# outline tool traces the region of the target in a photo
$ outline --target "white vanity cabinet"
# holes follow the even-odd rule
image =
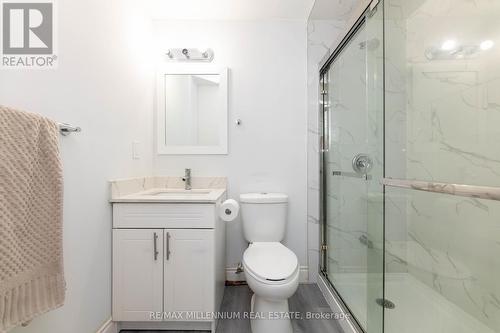
[[[148,320],[150,311],[161,312],[163,308],[163,264],[159,253],[155,258],[154,241],[155,235],[160,245],[163,238],[163,231],[159,229],[113,229],[113,321],[141,321]]]
[[[213,305],[214,286],[214,281],[207,277],[213,276],[214,272],[214,268],[211,261],[214,256],[213,230],[193,229],[166,229],[164,235],[164,239],[169,245],[170,254],[165,253],[167,257],[164,266],[164,312],[176,312],[185,311],[208,312],[216,310]]]
[[[225,280],[225,231],[224,224],[216,214],[220,201],[213,203],[113,203],[113,284],[112,311],[113,321],[119,322],[122,329],[166,329],[215,330],[216,322],[205,314],[218,311],[222,300]],[[159,313],[161,317],[152,318],[152,313]]]

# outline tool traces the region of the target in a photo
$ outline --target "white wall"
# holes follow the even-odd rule
[[[214,64],[230,67],[229,84],[229,156],[154,156],[154,172],[158,175],[183,175],[183,168],[192,168],[192,176],[227,176],[229,181],[229,197],[238,198],[240,193],[255,191],[273,191],[287,193],[290,197],[289,223],[285,242],[297,255],[301,265],[307,265],[306,188],[306,143],[307,129],[306,106],[306,23],[302,21],[275,20],[271,21],[155,21],[156,42],[161,52],[173,47],[212,47],[215,52]],[[237,222],[228,226],[227,243],[227,267],[235,267],[242,257],[246,244],[242,236],[241,223]],[[243,121],[240,127],[233,123],[238,117]]]
[[[0,104],[16,107],[44,115],[58,121],[68,122],[82,127],[83,132],[61,139],[61,151],[64,167],[65,186],[64,205],[64,252],[67,287],[66,304],[61,308],[35,319],[28,327],[13,330],[18,333],[93,333],[111,316],[111,289],[110,282],[111,260],[111,210],[108,201],[108,179],[148,174],[151,170],[152,112],[154,73],[145,56],[148,49],[145,39],[151,35],[146,22],[141,19],[138,11],[128,5],[126,1],[66,0],[58,2],[58,14],[59,66],[56,70],[38,71],[5,70],[0,73]],[[131,140],[140,140],[143,144],[143,159],[131,160]]]

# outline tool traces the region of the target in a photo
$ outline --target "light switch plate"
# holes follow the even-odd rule
[[[136,160],[140,159],[140,142],[138,141],[133,141],[132,144],[132,157],[135,161]]]

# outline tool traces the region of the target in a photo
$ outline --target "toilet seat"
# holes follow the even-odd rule
[[[248,247],[243,256],[243,263],[246,273],[249,273],[257,279],[266,284],[285,284],[294,278],[298,270],[298,261],[296,255],[289,249],[279,242],[254,242]]]

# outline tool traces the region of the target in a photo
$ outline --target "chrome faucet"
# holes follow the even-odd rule
[[[185,183],[185,190],[190,190],[192,189],[191,184],[191,170],[190,168],[186,168],[185,170],[185,174],[183,178],[182,179]]]

